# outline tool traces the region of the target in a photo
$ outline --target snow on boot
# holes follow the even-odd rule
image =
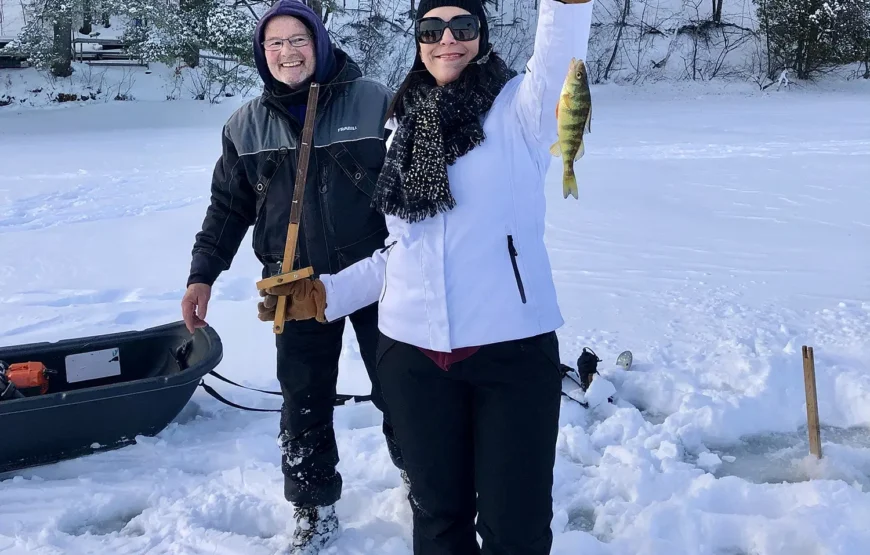
[[[339,531],[339,524],[334,505],[322,507],[300,507],[295,509],[294,514],[297,524],[293,535],[291,555],[317,555],[337,538]]]

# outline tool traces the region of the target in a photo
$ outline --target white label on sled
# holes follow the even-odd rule
[[[70,355],[65,358],[67,382],[72,383],[108,377],[121,375],[119,352],[118,348],[102,350]]]

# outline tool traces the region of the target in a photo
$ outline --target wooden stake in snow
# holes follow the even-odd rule
[[[810,452],[818,458],[822,459],[822,453],[818,407],[813,351],[812,347],[803,346],[802,350],[807,412],[808,432],[809,438]]]

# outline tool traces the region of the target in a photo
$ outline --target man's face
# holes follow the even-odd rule
[[[314,41],[306,26],[299,20],[290,16],[280,15],[272,18],[268,21],[264,33],[264,50],[267,63],[270,72],[275,79],[293,88],[297,88],[314,74],[316,65]],[[270,50],[270,42],[276,43],[282,39],[290,39],[290,41],[285,40],[277,50]],[[295,41],[306,42],[299,39],[308,39],[307,43],[302,46],[291,46]]]

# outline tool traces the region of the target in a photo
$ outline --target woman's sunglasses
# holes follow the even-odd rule
[[[439,42],[442,38],[445,29],[449,28],[454,38],[458,41],[471,41],[475,39],[479,36],[480,25],[477,16],[471,15],[459,15],[454,17],[449,21],[445,21],[441,18],[433,17],[423,18],[416,21],[415,27],[416,37],[419,42],[425,44],[433,44]]]

